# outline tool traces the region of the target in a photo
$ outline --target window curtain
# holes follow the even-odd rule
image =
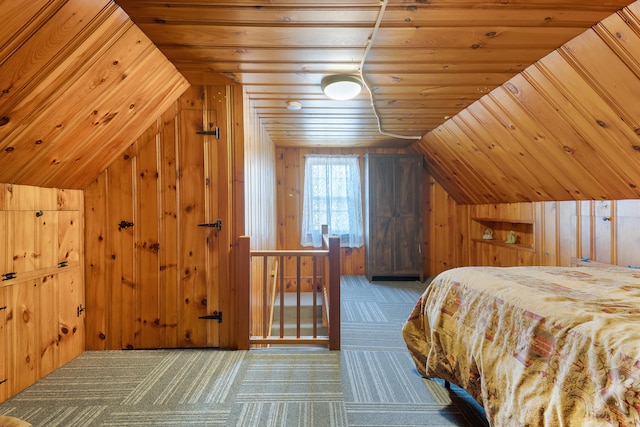
[[[305,156],[303,213],[301,240],[302,246],[322,247],[322,241],[321,228],[323,224],[328,225],[330,235],[336,235],[340,237],[342,247],[361,247],[363,243],[363,219],[362,210],[360,169],[357,155],[334,155],[330,156],[314,155]]]

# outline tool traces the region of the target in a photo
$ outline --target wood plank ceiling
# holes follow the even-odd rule
[[[408,146],[535,62],[627,4],[629,0],[509,0],[475,1],[459,0],[392,0],[386,3],[375,0],[326,0],[319,2],[299,0],[273,0],[266,2],[250,0],[205,1],[201,0],[116,0],[142,30],[192,84],[243,84],[261,122],[277,146]],[[359,74],[360,70],[373,93],[373,104],[366,89],[353,101],[334,101],[326,98],[319,87],[323,76],[339,73]],[[288,100],[301,102],[302,109],[295,111],[286,109]],[[372,105],[377,108],[381,132]],[[379,17],[380,27],[374,32]]]

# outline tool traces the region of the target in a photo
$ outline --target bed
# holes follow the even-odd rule
[[[612,267],[601,268],[565,267],[466,267],[449,270],[437,276],[425,290],[403,327],[403,338],[420,374],[427,378],[439,378],[462,387],[484,407],[489,423],[494,426],[640,426],[640,269]]]

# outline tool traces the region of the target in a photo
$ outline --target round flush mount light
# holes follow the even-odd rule
[[[335,100],[346,100],[351,99],[358,95],[362,88],[362,81],[357,76],[351,75],[332,75],[322,78],[321,87],[326,96]]]
[[[288,102],[287,103],[287,109],[290,110],[300,110],[302,107],[302,103],[301,103],[297,101],[290,101]]]

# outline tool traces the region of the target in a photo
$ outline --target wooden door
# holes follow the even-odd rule
[[[60,273],[55,276],[55,289],[57,289],[58,308],[57,313],[58,318],[55,323],[58,340],[58,353],[59,367],[73,359],[84,351],[84,344],[85,340],[84,335],[84,288],[82,278],[82,268],[76,268],[71,270]]]
[[[397,157],[395,163],[395,225],[394,233],[395,239],[394,243],[395,253],[394,261],[396,274],[408,275],[413,274],[421,274],[422,256],[421,250],[422,236],[422,224],[421,209],[422,199],[421,195],[422,163],[419,156],[414,157]]]
[[[216,148],[217,140],[214,135],[203,135],[198,132],[215,128],[215,111],[205,111],[203,124],[203,109],[183,109],[180,114],[181,137],[178,149],[180,168],[178,183],[178,223],[180,239],[178,243],[180,272],[178,294],[179,305],[178,334],[178,347],[217,347],[219,342],[218,320],[206,318],[218,310],[217,304],[219,288],[216,275],[218,254],[217,242],[218,228],[211,226],[218,221],[218,189]]]
[[[6,314],[8,310],[8,293],[11,287],[0,287],[0,402],[2,402],[9,397],[8,382],[8,368],[7,357],[10,351],[8,348],[9,341],[7,336],[8,332],[6,322]]]
[[[224,105],[224,90],[215,103],[207,88],[192,86],[155,122],[85,191],[88,251],[85,266],[91,286],[87,285],[86,346],[90,349],[219,347],[220,334],[230,329],[216,320],[202,319],[231,306],[227,299],[220,299],[220,284],[224,285],[222,292],[227,296],[229,260],[231,241],[226,234],[233,228],[225,222],[229,217],[229,167],[233,159],[226,153],[228,136],[222,129],[220,138],[202,132],[217,129],[219,111],[206,107]],[[222,230],[198,224],[216,223],[219,217],[223,219]],[[221,320],[233,324],[232,312]]]
[[[11,301],[8,301],[7,326],[11,340],[7,347],[9,351],[8,358],[9,363],[8,384],[10,393],[18,393],[38,380],[38,368],[40,356],[38,352],[38,330],[39,326],[37,304],[37,292],[41,284],[41,278],[12,285]]]
[[[395,162],[393,156],[370,156],[368,171],[369,177],[368,198],[371,226],[367,250],[369,250],[367,270],[367,274],[370,279],[375,275],[383,276],[394,274],[394,249],[395,245],[394,236],[394,218],[396,213],[395,198],[394,168]]]

